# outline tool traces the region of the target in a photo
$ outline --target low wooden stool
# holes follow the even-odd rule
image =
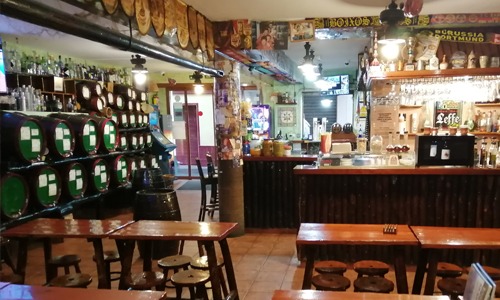
[[[220,278],[220,282],[222,290],[224,296],[228,296],[229,294],[229,290],[227,285],[222,267],[224,266],[224,262],[222,258],[218,257],[217,260],[217,265],[218,273]],[[201,256],[201,257],[191,260],[190,264],[191,268],[199,270],[208,271],[209,271],[208,262],[208,260],[207,256]]]
[[[389,293],[394,290],[394,283],[386,278],[380,277],[375,277],[371,276],[369,277],[365,277],[357,278],[354,282],[354,292],[362,292],[383,293]]]
[[[174,275],[176,273],[181,269],[186,270],[188,270],[188,265],[189,267],[191,261],[191,257],[184,255],[171,255],[173,256],[168,256],[159,260],[157,263],[159,268],[160,267],[163,271],[163,272],[165,280],[165,286],[169,288],[174,288],[174,286],[167,286],[166,283],[170,281],[170,279],[168,275],[169,271],[172,270]]]
[[[464,294],[466,284],[466,280],[465,279],[457,278],[443,278],[438,281],[437,285],[438,287],[444,295],[449,295],[451,300],[455,299],[458,299],[458,296]]]
[[[103,251],[104,256],[105,270],[105,272],[109,282],[119,280],[121,272],[117,271],[112,272],[111,269],[111,263],[116,262],[120,262],[120,257],[117,251],[113,250]],[[114,277],[110,276],[113,274],[118,274],[118,276]],[[94,255],[93,257],[93,261],[97,261]]]
[[[6,274],[4,272],[0,272],[0,282],[8,282],[14,284],[23,284],[24,282],[23,277],[20,275],[14,273]]]
[[[129,275],[126,280],[126,284],[129,288],[129,290],[151,290],[154,286],[157,291],[163,291],[165,287],[165,282],[164,275],[162,272],[146,271],[145,272],[137,273]]]
[[[317,290],[332,291],[346,291],[350,287],[350,283],[349,279],[341,275],[335,274],[321,274],[313,276],[312,280],[312,284]]]
[[[189,288],[190,294],[191,299],[204,298],[202,299],[208,300],[208,296],[205,285],[209,280],[210,276],[208,271],[196,270],[185,270],[176,273],[171,277],[171,281],[176,288],[176,299],[181,299],[182,292],[182,288],[186,287]]]
[[[70,274],[59,276],[51,280],[48,285],[51,286],[57,287],[78,288],[86,288],[92,281],[92,277],[88,274],[76,273],[78,274]]]
[[[370,260],[364,260],[354,263],[354,269],[358,274],[358,278],[361,278],[363,276],[377,276],[382,277],[389,272],[389,265],[385,263],[380,261]]]
[[[461,276],[463,271],[461,267],[457,265],[451,263],[443,262],[438,262],[437,267],[437,271],[436,275],[443,278],[454,278],[459,277]]]
[[[500,269],[494,267],[488,266],[482,266],[488,276],[490,276],[493,281],[495,281],[500,280]],[[470,271],[470,267],[467,267],[466,270],[468,274]]]
[[[331,261],[321,261],[316,263],[315,266],[315,270],[317,273],[324,274],[332,274],[343,275],[346,271],[348,266],[344,263],[339,261],[335,261],[329,260]]]
[[[70,267],[73,266],[76,273],[81,273],[79,265],[81,258],[77,255],[71,254],[67,255],[56,256],[52,258],[47,262],[48,270],[48,277],[47,279],[49,282],[54,278],[58,276],[58,268],[63,267],[65,275],[70,274]]]

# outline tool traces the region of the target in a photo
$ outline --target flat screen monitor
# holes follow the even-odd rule
[[[6,68],[4,64],[2,42],[1,37],[0,39],[0,96],[1,94],[5,94],[7,93],[6,76]]]
[[[334,95],[343,95],[350,94],[349,87],[349,75],[336,75],[334,76],[328,76],[323,78],[323,80],[327,82],[328,84],[324,85],[329,88],[325,89],[325,90],[331,92],[327,94]]]

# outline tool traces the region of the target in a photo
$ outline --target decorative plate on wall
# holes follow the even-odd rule
[[[215,56],[215,49],[213,31],[213,26],[211,22],[207,19],[205,21],[207,44],[207,52],[208,60],[214,60]]]
[[[116,10],[118,6],[118,0],[101,0],[102,3],[105,10],[108,14],[113,14]]]
[[[189,35],[191,43],[194,49],[197,49],[199,45],[198,33],[197,18],[197,12],[192,6],[188,6],[188,15],[189,31]]]
[[[200,49],[205,52],[207,48],[206,39],[205,19],[205,18],[202,14],[198,13],[197,15],[197,19],[198,35]]]
[[[123,10],[125,14],[129,17],[134,17],[135,9],[135,1],[133,0],[120,0],[120,3]]]
[[[176,0],[164,0],[164,10],[165,26],[165,30],[169,32],[176,28],[175,14],[176,10]]]
[[[297,120],[296,111],[295,107],[278,107],[277,110],[278,126],[283,127],[294,127],[296,124]]]
[[[135,11],[136,21],[138,26],[138,30],[142,35],[146,35],[148,33],[151,26],[151,18],[149,6],[149,0],[135,0]]]
[[[176,0],[176,9],[175,14],[177,29],[177,36],[180,47],[184,49],[188,47],[189,41],[189,27],[187,11],[187,5],[180,0]]]
[[[156,34],[159,38],[163,36],[165,31],[164,2],[163,0],[150,0],[150,6],[151,18],[152,24]]]

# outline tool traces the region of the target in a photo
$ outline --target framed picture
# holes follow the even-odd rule
[[[278,107],[277,110],[278,126],[283,127],[294,127],[296,124],[297,120],[296,111],[295,107]]]
[[[289,28],[290,34],[290,41],[293,42],[299,42],[310,41],[314,40],[315,36],[314,20],[304,20],[302,21],[295,21],[289,22],[290,30]]]

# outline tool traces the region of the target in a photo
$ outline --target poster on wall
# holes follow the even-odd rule
[[[449,126],[456,127],[461,126],[462,105],[461,101],[446,100],[444,101],[436,101],[434,114],[435,118],[434,122],[435,126],[441,129],[446,130]]]
[[[290,30],[290,41],[293,42],[301,42],[310,41],[314,40],[315,35],[314,20],[305,20],[303,21],[299,21],[289,22]]]
[[[288,22],[265,22],[261,22],[258,26],[258,34],[254,43],[255,49],[264,50],[288,50],[289,26]]]
[[[371,109],[371,118],[370,135],[380,135],[385,136],[387,133],[396,131],[396,125],[398,121],[398,114],[399,106],[389,105],[374,105]]]

